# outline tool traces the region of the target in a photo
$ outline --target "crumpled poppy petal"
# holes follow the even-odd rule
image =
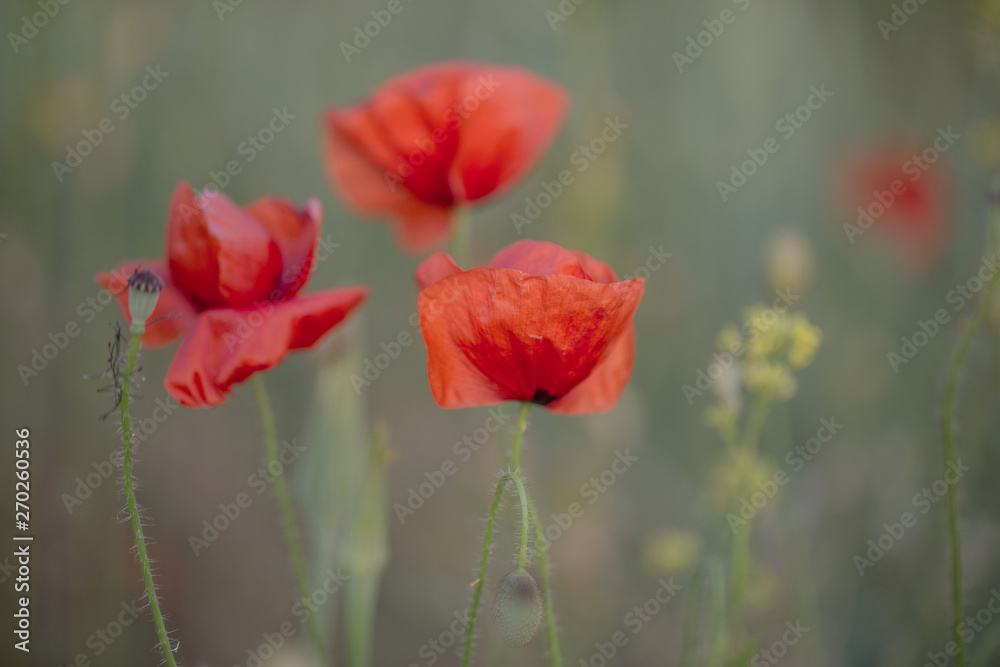
[[[542,241],[522,240],[510,245],[498,252],[488,266],[490,268],[501,268],[516,269],[531,275],[563,274],[570,275],[589,280],[591,278],[583,268],[580,255],[585,255],[564,249],[554,243]]]
[[[196,307],[173,283],[169,269],[162,260],[128,260],[121,263],[110,272],[99,273],[96,277],[96,281],[115,296],[116,301],[127,322],[132,324],[128,306],[128,277],[140,267],[152,270],[164,282],[164,287],[160,294],[154,311],[147,322],[146,330],[142,338],[142,344],[151,347],[158,347],[168,344],[184,333],[196,317]]]
[[[179,349],[167,373],[165,382],[168,392],[183,405],[190,407],[214,406],[225,402],[232,386],[243,381],[255,372],[272,368],[282,361],[290,351],[312,347],[320,338],[347,317],[366,298],[368,291],[363,288],[343,288],[324,291],[287,300],[241,309],[221,308],[207,310],[201,313]]]
[[[546,405],[566,395],[587,378],[606,357],[628,327],[643,295],[644,282],[640,279],[606,285],[558,273],[533,277],[512,269],[474,269],[443,279],[420,292],[418,303],[422,331],[428,351],[428,374],[432,392],[438,405],[448,408],[483,406],[509,400],[528,400]]]
[[[246,213],[255,219],[268,231],[280,250],[282,261],[282,269],[274,289],[278,290],[280,296],[289,297],[298,293],[306,284],[314,267],[313,258],[322,223],[322,208],[318,199],[309,199],[301,210],[287,200],[275,198],[261,198],[245,206]]]
[[[635,352],[636,330],[634,323],[630,322],[625,331],[605,358],[594,369],[589,376],[567,394],[549,404],[546,408],[555,413],[568,415],[591,414],[609,411],[615,406],[621,394],[631,377],[634,364]]]
[[[225,306],[239,307],[270,298],[281,269],[281,252],[267,229],[221,193],[203,193],[199,200],[187,183],[180,183],[175,190],[170,209],[167,236],[167,255],[174,281],[182,290],[196,298],[203,307]]]
[[[414,274],[414,280],[421,289],[425,288],[445,278],[462,271],[449,254],[443,252],[439,252],[430,256],[419,265]]]

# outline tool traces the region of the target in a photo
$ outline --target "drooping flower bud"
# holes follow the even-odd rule
[[[130,331],[135,334],[142,334],[145,329],[145,324],[154,311],[160,293],[164,286],[163,281],[152,271],[148,269],[139,269],[128,278],[129,290],[128,300],[129,312],[132,320]]]
[[[529,643],[537,633],[541,625],[543,613],[543,601],[540,587],[536,579],[530,574],[524,571],[516,571],[507,575],[500,584],[495,606],[495,616],[501,634],[505,642],[514,647],[522,647]]]

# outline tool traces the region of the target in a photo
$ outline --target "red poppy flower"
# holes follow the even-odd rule
[[[562,88],[525,70],[488,64],[450,62],[423,67],[394,78],[382,85],[369,99],[355,106],[328,111],[325,120],[328,137],[325,143],[326,164],[333,185],[352,208],[365,216],[389,216],[397,226],[397,237],[404,248],[415,249],[437,242],[448,233],[452,208],[503,191],[523,176],[547,149],[564,119],[568,98]]]
[[[916,144],[891,146],[872,150],[848,160],[842,182],[843,200],[850,219],[842,226],[852,245],[873,230],[889,239],[907,269],[920,275],[933,266],[944,247],[950,220],[951,189],[946,170],[940,159],[940,152],[932,143],[921,149]]]
[[[633,318],[644,292],[644,279],[618,281],[611,267],[579,251],[570,251],[548,242],[520,241],[499,252],[487,267],[462,271],[445,252],[433,255],[419,266],[414,277],[422,288],[418,302],[421,329],[428,351],[428,375],[433,396],[440,407],[453,408],[491,405],[510,400],[533,401],[556,413],[579,414],[606,411],[613,407],[631,375],[634,358],[635,334]]]
[[[292,350],[310,348],[368,296],[365,288],[331,289],[304,296],[298,295],[314,269],[314,251],[321,225],[320,202],[311,199],[301,211],[282,199],[261,199],[241,209],[222,194],[203,193],[199,199],[188,184],[181,182],[173,193],[167,225],[167,260],[125,260],[111,273],[98,274],[97,281],[112,292],[119,292],[118,303],[129,320],[127,293],[120,285],[139,264],[154,271],[165,283],[142,340],[145,345],[164,345],[183,335],[184,339],[165,377],[166,390],[179,402],[188,407],[212,406],[224,403],[232,387],[256,372],[276,366]]]

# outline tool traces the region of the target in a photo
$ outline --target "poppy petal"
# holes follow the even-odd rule
[[[197,313],[196,307],[172,281],[167,265],[159,260],[129,260],[121,263],[110,272],[101,273],[96,276],[96,281],[115,296],[116,301],[125,319],[131,324],[131,318],[128,306],[128,277],[140,267],[152,270],[164,283],[155,308],[147,323],[147,327],[142,339],[143,346],[156,347],[168,344],[184,333],[191,324]]]
[[[255,219],[268,231],[280,250],[282,261],[282,270],[275,287],[283,297],[294,296],[304,287],[314,269],[313,258],[322,223],[322,208],[318,199],[309,199],[303,209],[298,209],[287,200],[274,198],[261,198],[245,206],[245,212]]]
[[[240,307],[270,298],[281,269],[281,252],[267,229],[221,193],[203,193],[199,199],[187,183],[180,183],[175,190],[168,221],[167,254],[173,278],[180,288],[197,299],[205,307],[221,306]]]
[[[214,406],[225,402],[232,386],[243,381],[255,372],[272,368],[282,361],[289,351],[312,347],[322,336],[347,317],[368,295],[365,288],[345,288],[329,290],[257,307],[237,309],[226,308],[210,309],[202,313],[178,350],[166,376],[166,389],[182,404],[189,407]]]
[[[564,396],[553,401],[547,408],[552,412],[567,415],[590,414],[611,411],[631,377],[634,363],[636,332],[634,323],[630,323],[628,327],[605,358],[598,364],[587,378]]]
[[[521,240],[499,251],[488,266],[492,268],[516,269],[531,275],[561,274],[570,275],[589,280],[591,278],[583,268],[579,254],[565,249],[553,243],[542,241]]]
[[[642,279],[605,285],[558,273],[535,277],[512,269],[475,269],[443,279],[423,290],[418,299],[422,332],[428,349],[428,374],[432,392],[438,405],[448,408],[482,406],[509,400],[529,400],[546,405],[566,395],[586,379],[607,356],[629,326],[642,297],[644,286]]]
[[[421,289],[425,288],[445,278],[462,271],[449,254],[443,252],[439,252],[430,256],[419,265],[414,275],[414,280]]]

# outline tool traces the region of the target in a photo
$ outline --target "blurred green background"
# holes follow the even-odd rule
[[[551,151],[515,191],[473,208],[474,257],[481,262],[518,238],[544,239],[586,251],[628,275],[647,262],[651,247],[673,254],[649,279],[638,316],[638,362],[630,385],[611,414],[568,419],[533,409],[523,455],[534,498],[545,523],[581,498],[581,486],[610,466],[618,449],[640,458],[552,544],[553,583],[566,665],[600,664],[598,649],[670,576],[686,585],[689,563],[654,557],[666,530],[713,537],[726,526],[705,504],[709,473],[724,447],[702,422],[710,396],[689,404],[682,390],[710,360],[717,330],[752,303],[771,299],[766,257],[774,233],[795,229],[811,246],[812,281],[798,304],[825,333],[815,364],[800,374],[800,390],[765,426],[762,449],[777,462],[832,416],[845,427],[789,484],[755,527],[754,609],[747,627],[763,649],[779,639],[789,621],[812,629],[780,662],[785,665],[922,665],[949,640],[944,503],[938,503],[862,577],[851,560],[912,506],[912,496],[941,476],[940,396],[945,367],[968,307],[895,375],[885,359],[977,269],[985,249],[985,192],[1000,161],[1000,4],[992,0],[928,1],[886,40],[876,23],[894,12],[886,1],[618,2],[587,0],[553,28],[545,11],[559,11],[557,1],[495,3],[412,0],[348,63],[340,49],[386,2],[68,2],[16,51],[7,33],[20,33],[38,3],[8,0],[0,7],[6,44],[0,50],[0,285],[3,470],[12,471],[14,428],[32,430],[33,648],[29,661],[12,647],[12,618],[5,612],[0,664],[69,665],[82,654],[95,665],[157,665],[153,626],[145,610],[111,642],[93,638],[142,593],[115,471],[69,510],[64,499],[120,447],[113,423],[97,421],[113,402],[94,376],[104,369],[115,308],[92,313],[86,303],[100,292],[92,277],[124,258],[161,256],[168,199],[178,179],[201,188],[233,158],[244,166],[224,192],[240,204],[264,195],[322,199],[325,235],[339,246],[306,289],[365,283],[373,292],[361,315],[318,353],[295,355],[265,377],[277,411],[279,438],[309,443],[309,457],[338,446],[333,437],[383,419],[391,430],[390,509],[451,458],[459,470],[404,523],[389,514],[390,558],[377,603],[374,655],[376,665],[459,664],[427,643],[448,641],[449,626],[467,606],[492,484],[506,461],[514,417],[465,463],[452,446],[485,424],[487,410],[441,411],[430,397],[419,338],[358,398],[340,367],[372,357],[411,325],[417,292],[410,276],[420,258],[399,252],[386,225],[360,222],[330,192],[320,160],[320,111],[359,100],[386,78],[423,63],[458,58],[522,65],[564,85],[573,108]],[[188,541],[242,490],[261,462],[264,447],[250,390],[239,386],[228,405],[209,411],[175,410],[139,447],[139,501],[148,509],[161,598],[185,665],[239,666],[285,621],[296,597],[274,498],[264,493],[197,556]],[[962,136],[943,158],[956,188],[946,245],[933,268],[918,277],[904,270],[884,236],[872,233],[849,245],[840,225],[850,221],[835,197],[838,168],[847,152],[904,136],[923,147],[948,125]],[[993,324],[974,346],[960,396],[960,449],[970,471],[961,486],[968,613],[982,609],[1000,582],[1000,456],[997,413],[1000,330]],[[607,664],[678,665],[686,596],[681,594],[650,619]],[[726,203],[715,185],[805,99],[815,84],[834,94]],[[611,118],[629,126],[522,235],[510,221]],[[488,594],[476,664],[547,665],[541,640],[517,651],[503,647],[489,618]],[[139,419],[153,411],[171,355],[171,349],[145,351]],[[61,182],[51,166],[107,116],[115,129]],[[737,18],[681,73],[672,57],[727,7]],[[23,382],[17,369],[71,321],[81,329],[38,376]],[[247,161],[239,145],[266,125],[276,107],[296,116],[268,147]],[[301,508],[318,501],[323,484],[303,457],[289,467]],[[993,620],[969,647],[977,665],[1000,665],[1000,622]],[[169,74],[123,119],[113,104],[157,66]],[[487,593],[511,567],[513,512],[506,508]],[[311,665],[302,630],[267,665]],[[311,555],[322,553],[331,525],[302,517]],[[338,411],[316,399],[318,360],[331,364],[323,395],[348,397]],[[13,609],[12,575],[1,571],[3,609]],[[312,429],[316,405],[334,430]],[[12,498],[12,474],[3,474],[0,498]],[[9,545],[12,517],[0,530]]]

